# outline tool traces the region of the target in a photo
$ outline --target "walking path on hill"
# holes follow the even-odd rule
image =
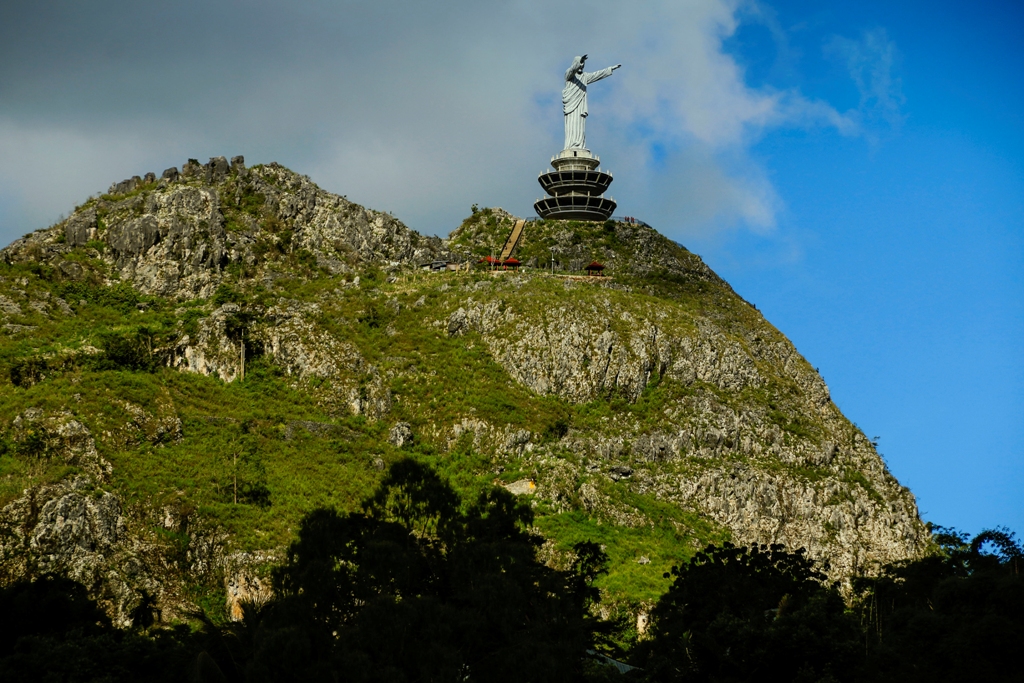
[[[499,261],[504,262],[510,257],[512,252],[520,240],[527,220],[519,219],[515,223],[502,249]]]

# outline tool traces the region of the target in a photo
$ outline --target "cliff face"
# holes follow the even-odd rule
[[[671,303],[611,295],[595,284],[570,284],[570,289],[594,289],[559,299],[549,292],[533,291],[526,282],[510,291],[492,287],[488,297],[471,296],[449,317],[449,328],[477,330],[493,357],[515,380],[540,395],[554,395],[574,404],[588,404],[616,394],[634,403],[657,382],[666,393],[658,415],[610,415],[607,423],[569,432],[559,445],[580,457],[582,466],[574,477],[586,479],[588,468],[606,474],[621,466],[632,470],[629,486],[637,492],[699,511],[731,531],[735,540],[806,547],[812,556],[829,561],[834,576],[844,576],[913,554],[922,538],[914,500],[890,475],[868,441],[837,410],[822,379],[783,337],[754,315],[740,336],[703,317],[691,317]],[[612,495],[587,503],[590,510],[616,505]]]
[[[551,222],[529,223],[517,257],[529,266],[521,272],[424,273],[417,265],[439,257],[471,263],[501,247],[512,218],[498,209],[475,212],[446,241],[420,236],[390,216],[364,209],[275,164],[246,170],[240,159],[215,161],[119,184],[54,227],[28,235],[4,250],[0,286],[2,398],[0,456],[5,478],[0,489],[0,577],[59,571],[86,582],[122,623],[174,616],[190,605],[230,604],[267,589],[260,577],[287,542],[298,519],[316,505],[356,506],[389,461],[409,453],[431,462],[465,489],[497,482],[533,499],[539,530],[551,539],[552,562],[566,544],[589,537],[605,545],[614,567],[603,588],[617,600],[647,601],[665,587],[660,574],[711,539],[804,546],[838,579],[920,553],[927,539],[912,496],[890,475],[871,444],[836,408],[821,377],[773,327],[698,258],[644,225]],[[593,258],[605,263],[607,278],[572,277]]]

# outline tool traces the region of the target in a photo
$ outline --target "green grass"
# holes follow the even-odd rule
[[[885,500],[864,475],[863,473],[855,470],[848,470],[843,474],[842,481],[848,484],[853,484],[861,487],[876,504],[880,506],[885,506]]]
[[[226,527],[239,548],[268,549],[287,544],[300,517],[315,506],[334,506],[349,510],[372,488],[380,474],[371,465],[373,452],[391,449],[373,430],[366,430],[363,419],[333,420],[319,412],[307,393],[295,391],[279,378],[263,378],[254,370],[245,383],[226,384],[212,378],[164,369],[156,373],[115,371],[85,372],[5,395],[5,415],[18,411],[13,404],[31,405],[52,413],[70,405],[97,437],[97,448],[114,466],[113,484],[132,504],[141,503],[158,508],[171,502],[188,504]],[[122,446],[120,435],[131,418],[120,401],[127,401],[159,416],[162,401],[172,401],[184,425],[181,442],[150,443],[138,437]],[[272,494],[269,508],[232,502],[233,457],[246,435],[266,472],[266,483]],[[13,457],[0,458],[4,475],[33,474],[35,480],[54,480],[62,466],[57,462],[29,466]],[[339,426],[338,432],[355,438],[315,438],[299,428],[286,439],[289,422],[313,420]]]
[[[650,526],[629,527],[612,524],[578,510],[539,517],[537,524],[544,534],[555,541],[557,548],[566,552],[577,542],[590,541],[600,544],[609,557],[609,573],[598,580],[597,584],[611,601],[652,602],[662,594],[671,582],[663,576],[674,566],[682,564],[709,542],[720,543],[730,538],[728,533],[695,513],[627,490],[616,494],[621,502],[644,514],[651,522]],[[640,557],[648,557],[649,563],[639,564]]]

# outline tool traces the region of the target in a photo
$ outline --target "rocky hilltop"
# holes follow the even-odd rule
[[[388,214],[365,209],[276,164],[246,168],[242,159],[219,158],[117,183],[55,226],[23,237],[0,253],[0,581],[55,571],[83,581],[122,624],[174,619],[199,606],[213,614],[267,590],[263,577],[289,541],[301,515],[321,504],[354,509],[390,461],[409,454],[429,462],[466,490],[498,483],[531,500],[553,564],[579,539],[603,543],[614,565],[602,585],[612,604],[641,605],[665,589],[664,571],[713,539],[804,547],[838,580],[922,552],[928,539],[912,495],[892,477],[870,441],[832,404],[824,381],[787,339],[693,254],[645,225],[531,221],[516,254],[523,269],[491,272],[477,262],[500,249],[514,218],[500,209],[475,210],[446,240],[419,235]],[[593,259],[605,264],[605,277],[582,277],[579,270]],[[434,272],[421,267],[439,259],[456,269]]]

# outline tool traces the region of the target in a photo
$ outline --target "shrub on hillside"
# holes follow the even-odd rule
[[[111,370],[151,371],[162,364],[159,355],[154,353],[154,333],[146,327],[139,327],[126,330],[113,331],[100,335],[100,343],[103,353],[94,362],[96,369]]]

